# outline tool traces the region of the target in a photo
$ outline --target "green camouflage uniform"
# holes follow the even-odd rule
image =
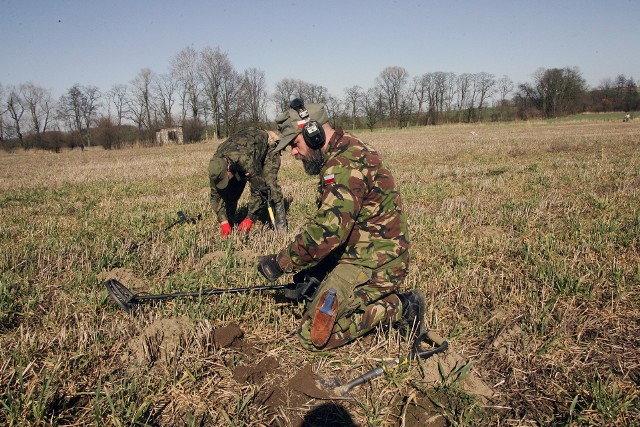
[[[265,185],[270,187],[271,199],[275,205],[283,200],[282,190],[276,178],[281,164],[281,152],[275,151],[276,141],[272,141],[265,130],[250,128],[238,132],[227,139],[217,149],[214,157],[226,158],[229,163],[233,175],[225,189],[217,189],[213,177],[210,177],[210,206],[220,222],[228,221],[233,225],[238,201],[244,190],[247,180],[250,184],[250,197],[248,203],[248,218],[254,222],[264,203],[259,191]]]
[[[285,272],[320,269],[322,275],[327,272],[312,302],[308,305],[299,333],[302,345],[309,350],[317,350],[310,340],[310,333],[312,318],[321,295],[329,288],[337,289],[339,307],[335,325],[325,349],[337,347],[365,334],[381,323],[391,323],[401,318],[401,304],[395,293],[398,285],[407,273],[410,246],[406,216],[403,210],[400,194],[390,171],[384,167],[381,157],[376,151],[358,139],[337,129],[323,154],[325,163],[320,175],[318,210],[315,217],[290,245],[278,253],[277,262]]]

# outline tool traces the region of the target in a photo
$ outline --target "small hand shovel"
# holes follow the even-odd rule
[[[303,392],[309,396],[320,399],[350,399],[349,392],[355,387],[366,383],[388,371],[392,368],[410,363],[411,359],[427,359],[434,355],[445,351],[448,347],[448,342],[441,337],[435,332],[431,331],[427,331],[416,337],[411,354],[400,359],[395,359],[389,362],[385,362],[381,365],[370,371],[342,385],[338,378],[316,378],[315,383],[315,387],[307,387]],[[429,350],[423,349],[420,344],[425,341],[429,341],[438,347]]]

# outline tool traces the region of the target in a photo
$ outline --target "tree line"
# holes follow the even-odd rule
[[[188,46],[171,58],[167,74],[158,74],[145,67],[126,84],[117,84],[102,93],[98,87],[75,84],[56,100],[50,91],[31,82],[6,86],[0,84],[0,142],[5,149],[24,148],[55,149],[96,145],[112,148],[134,143],[153,144],[156,130],[181,125],[186,143],[211,138],[223,138],[246,126],[268,126],[268,107],[273,115],[286,109],[290,100],[298,96],[307,103],[324,102],[335,126],[372,129],[382,126],[415,126],[560,117],[581,112],[636,111],[640,102],[637,84],[632,77],[621,75],[603,80],[597,88],[589,88],[577,67],[539,69],[533,73],[531,82],[515,85],[508,76],[497,77],[485,72],[456,74],[448,72],[430,72],[412,77],[404,67],[390,66],[381,71],[369,89],[356,85],[345,89],[342,96],[334,96],[323,86],[288,77],[276,83],[273,93],[268,93],[264,71],[253,67],[239,72],[220,48],[206,47],[200,51]]]

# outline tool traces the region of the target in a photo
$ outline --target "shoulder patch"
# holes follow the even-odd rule
[[[335,178],[334,174],[328,174],[323,177],[323,182],[325,185],[334,183],[335,182]]]

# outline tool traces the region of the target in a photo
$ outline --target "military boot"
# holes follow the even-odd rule
[[[397,295],[401,303],[401,319],[393,325],[395,326],[403,337],[417,336],[424,332],[424,317],[426,309],[426,305],[424,296],[422,292],[418,290],[414,290],[407,293]]]
[[[274,204],[275,205],[274,214],[274,222],[275,230],[281,232],[285,232],[288,230],[288,226],[286,216],[285,204],[283,200],[279,202]]]

